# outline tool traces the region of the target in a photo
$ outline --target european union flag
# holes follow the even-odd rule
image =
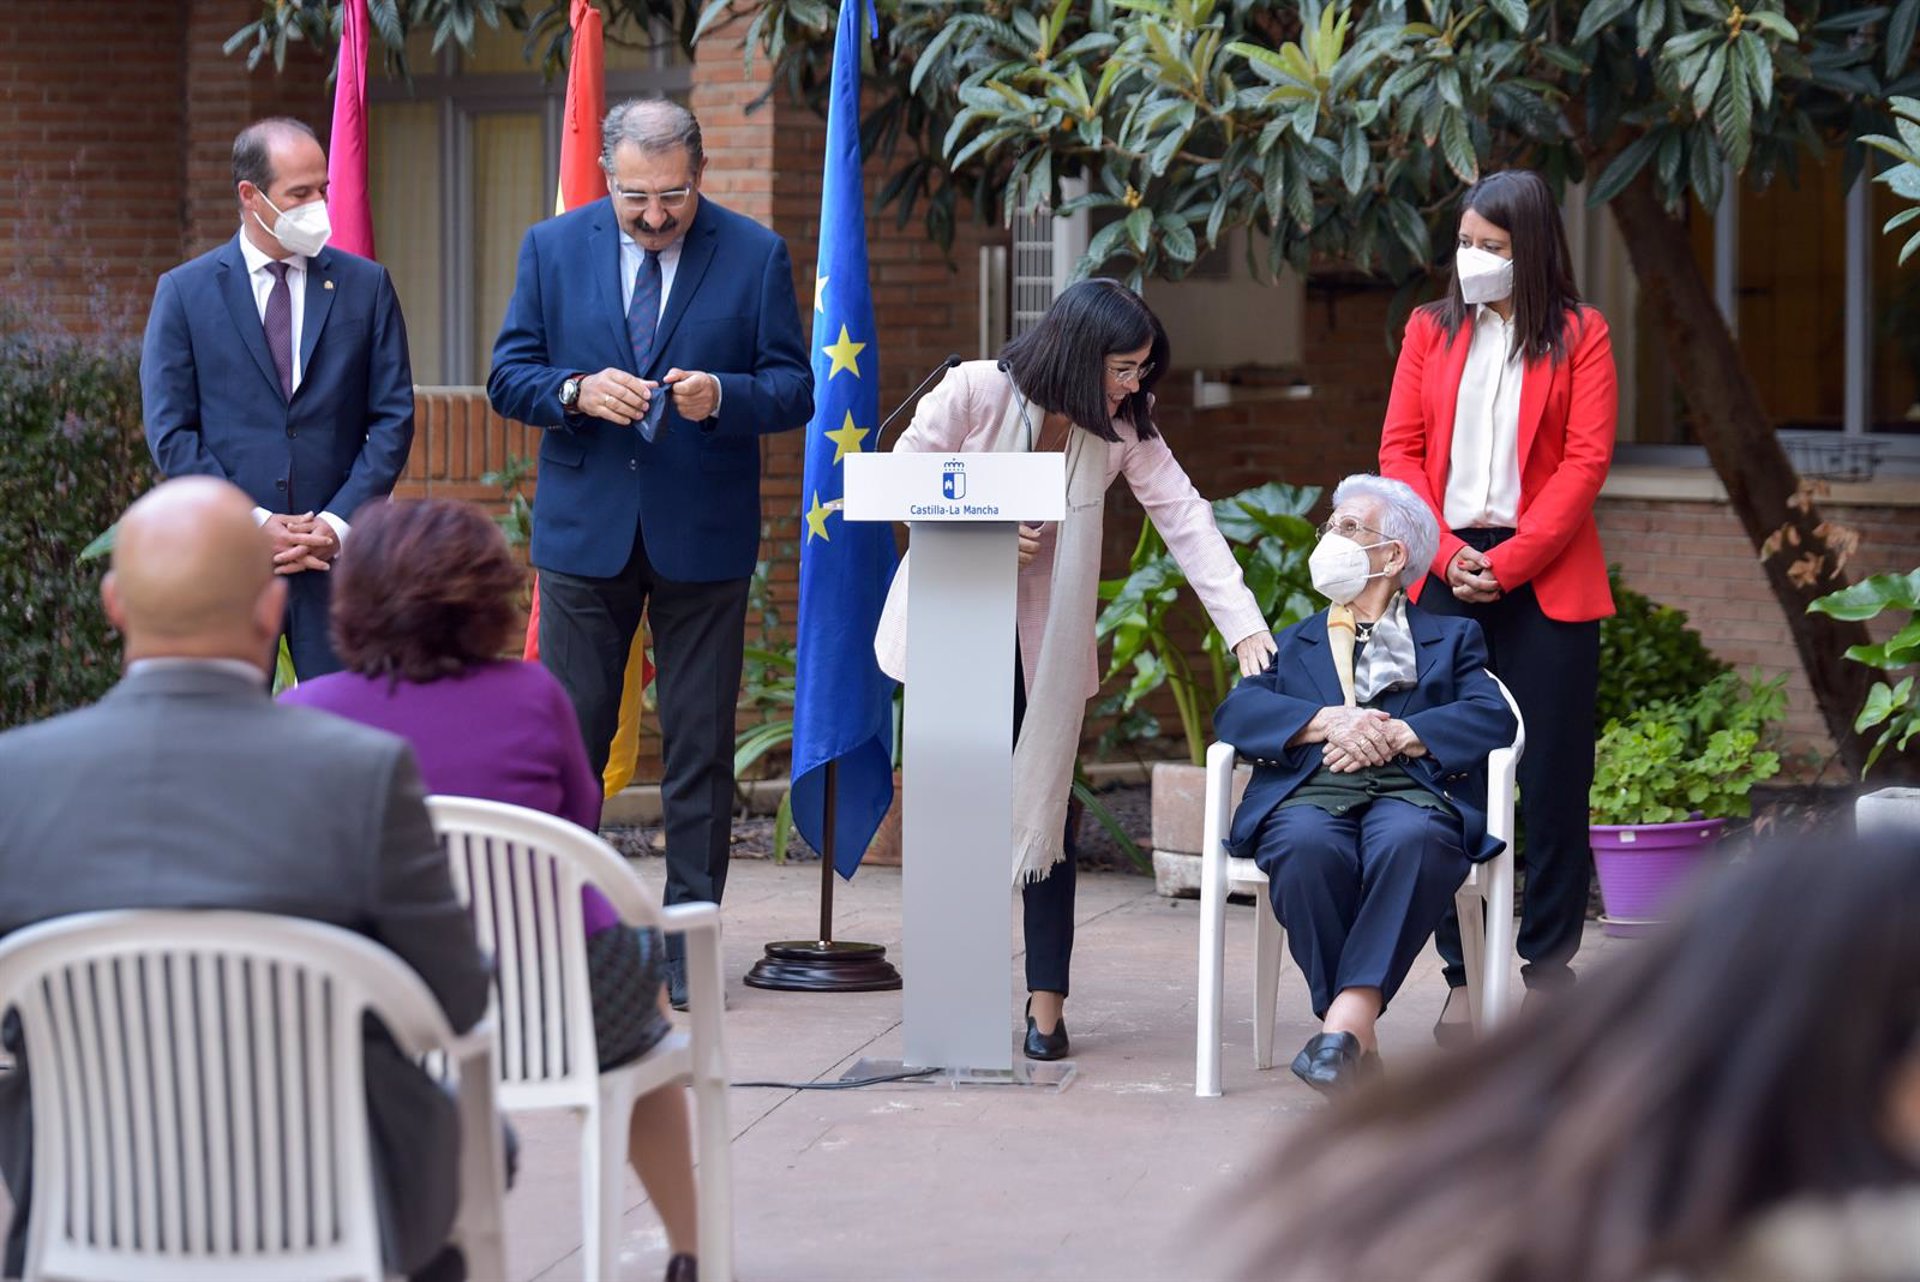
[[[872,14],[871,1],[849,0],[839,11],[831,85],[813,326],[815,414],[807,429],[802,500],[805,518],[801,549],[791,806],[796,827],[810,845],[823,852],[828,763],[837,763],[834,849],[829,853],[841,875],[851,877],[892,799],[892,681],[878,669],[871,643],[896,561],[892,529],[885,523],[847,523],[841,515],[845,456],[872,446],[879,419],[877,342],[868,272],[859,124],[862,9]]]

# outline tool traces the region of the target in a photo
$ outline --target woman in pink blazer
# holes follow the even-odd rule
[[[1600,619],[1614,611],[1593,509],[1610,464],[1616,430],[1617,384],[1607,324],[1575,291],[1566,234],[1549,187],[1530,170],[1489,174],[1466,192],[1458,228],[1455,279],[1446,298],[1416,310],[1407,325],[1383,428],[1379,471],[1412,486],[1440,520],[1442,536],[1427,579],[1409,590],[1423,609],[1473,618],[1483,626],[1492,670],[1508,685],[1521,709],[1527,734],[1518,779],[1528,881],[1518,945],[1529,991],[1565,986],[1582,934],[1590,874],[1586,803],[1592,775]],[[1435,936],[1450,987],[1465,984],[1457,920],[1450,915]],[[1450,997],[1435,1035],[1444,1043],[1465,1035],[1465,1003]]]
[[[1025,1053],[1032,1059],[1059,1059],[1069,1052],[1063,1014],[1073,933],[1074,863],[1061,849],[1065,804],[1086,701],[1097,692],[1100,674],[1095,654],[1100,506],[1109,485],[1123,474],[1223,635],[1231,640],[1243,675],[1264,670],[1275,642],[1204,499],[1183,472],[1151,419],[1152,390],[1168,366],[1170,347],[1163,327],[1139,295],[1112,280],[1088,280],[1064,290],[1037,328],[1009,343],[1000,360],[962,363],[923,400],[895,449],[944,452],[1064,450],[1068,469],[1068,519],[1020,530],[1014,706],[1016,775],[1059,782],[1024,808],[1016,778],[1015,855],[1023,884],[1028,1002]],[[890,609],[875,642],[884,669],[904,673],[904,617]]]

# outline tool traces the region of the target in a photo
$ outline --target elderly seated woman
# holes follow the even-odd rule
[[[1215,714],[1216,732],[1254,766],[1253,778],[1233,819],[1228,845],[1234,855],[1253,858],[1269,878],[1272,904],[1307,981],[1321,1029],[1291,1063],[1294,1074],[1323,1093],[1347,1084],[1377,1067],[1376,1022],[1442,918],[1470,867],[1501,850],[1486,834],[1484,766],[1490,752],[1513,741],[1516,720],[1486,667],[1486,648],[1477,622],[1427,613],[1408,603],[1403,589],[1423,575],[1436,549],[1439,531],[1426,504],[1404,483],[1361,473],[1342,481],[1310,562],[1314,586],[1333,604],[1283,632],[1268,670],[1237,685]]]

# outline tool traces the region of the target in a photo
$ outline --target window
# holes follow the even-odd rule
[[[411,88],[397,77],[370,84],[371,178],[375,248],[393,276],[407,318],[415,381],[421,385],[482,384],[488,372],[491,349],[512,290],[519,242],[528,226],[554,212],[565,89],[564,75],[549,80],[523,56],[523,36],[514,30],[482,30],[470,56],[451,46],[435,59],[425,38],[417,37],[410,59],[416,71]],[[668,96],[684,102],[691,86],[691,67],[669,37],[646,49],[608,38],[606,50],[606,92],[609,103],[636,96]]]

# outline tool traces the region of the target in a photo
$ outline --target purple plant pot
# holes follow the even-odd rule
[[[1705,819],[1662,824],[1590,826],[1590,842],[1609,923],[1603,924],[1611,935],[1613,924],[1628,928],[1621,934],[1632,934],[1634,927],[1662,920],[1673,895],[1715,854],[1725,819]]]

